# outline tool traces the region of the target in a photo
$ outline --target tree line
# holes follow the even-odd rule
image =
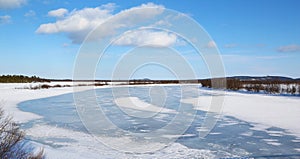
[[[30,76],[32,77],[21,75],[1,75],[0,78],[0,83],[24,83],[41,82],[50,82],[50,80],[41,78],[36,76]]]
[[[292,81],[272,80],[252,80],[254,81],[248,80],[242,80],[233,78],[229,78],[227,79],[226,80],[226,86],[224,83],[225,88],[223,89],[235,90],[233,91],[241,90],[245,90],[251,92],[261,92],[269,94],[279,94],[279,93],[283,94],[300,95],[300,81]],[[210,79],[205,79],[203,80],[199,80],[198,82],[202,84],[203,87],[212,88],[216,88],[216,87],[212,85],[212,80]]]

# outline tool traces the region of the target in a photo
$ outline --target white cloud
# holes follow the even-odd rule
[[[0,9],[7,9],[16,8],[21,6],[26,3],[26,0],[0,0]]]
[[[64,8],[59,8],[61,9],[53,10],[48,12],[48,16],[55,17],[64,17],[68,12],[68,10]]]
[[[100,7],[101,9],[110,10],[112,11],[117,7],[115,3],[109,3],[105,4]]]
[[[162,31],[158,31],[140,30],[136,30],[138,31],[133,31],[127,32],[116,41],[113,43],[116,45],[123,45],[136,46],[140,46],[145,45],[153,47],[167,47],[172,45],[176,43],[177,39],[177,36],[174,34]]]
[[[209,41],[206,47],[209,48],[213,48],[217,47],[215,42],[213,41]]]
[[[37,32],[40,33],[49,33],[68,32],[75,32],[85,30],[87,29],[90,30],[92,29],[99,24],[100,24],[109,17],[111,16],[110,12],[106,10],[102,10],[98,7],[96,8],[86,8],[82,10],[78,10],[78,11],[75,10],[68,14],[66,18],[59,20],[54,23],[43,24],[38,28]]]
[[[11,16],[7,15],[3,15],[5,16],[0,16],[0,24],[7,24],[11,22]]]
[[[102,23],[108,18],[112,16],[111,11],[112,10],[107,9],[102,6],[94,8],[85,8],[81,10],[74,10],[66,14],[65,16],[53,23],[44,24],[40,25],[36,32],[37,33],[51,34],[58,33],[66,33],[69,38],[74,42],[72,43],[81,43],[84,39],[87,34],[97,26]],[[62,13],[62,10],[58,11],[56,9],[56,11],[49,14],[54,15],[59,15],[58,12]]]
[[[300,52],[300,45],[295,44],[291,44],[291,45],[282,46],[277,49],[278,52]]]
[[[24,14],[25,17],[32,17],[36,15],[35,11],[31,10]]]
[[[86,35],[96,27],[104,22],[109,18],[113,16],[115,5],[111,3],[104,5],[94,8],[86,8],[79,10],[74,10],[70,12],[66,13],[66,15],[53,23],[49,23],[40,25],[36,32],[37,33],[51,34],[58,33],[66,33],[69,38],[75,43],[81,43],[85,39]],[[96,39],[102,38],[106,36],[113,35],[117,29],[129,27],[141,21],[146,21],[150,18],[162,13],[164,8],[163,6],[156,5],[152,3],[147,3],[140,6],[121,11],[120,14],[111,20],[110,19],[110,24],[102,25],[101,28],[98,28],[94,35]],[[149,6],[152,9],[148,9]]]

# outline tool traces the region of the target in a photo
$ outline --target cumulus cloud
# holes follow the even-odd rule
[[[44,24],[40,25],[36,32],[36,33],[45,34],[64,33],[75,43],[80,43],[84,40],[86,35],[96,27],[104,22],[109,18],[113,16],[113,12],[115,8],[115,5],[111,3],[97,7],[93,8],[86,8],[79,10],[74,10],[70,12],[65,13],[65,16],[56,20],[56,22]],[[145,21],[149,18],[151,18],[163,12],[164,7],[151,3],[146,3],[148,4],[143,4],[137,7],[134,7],[120,12],[117,17],[113,18],[109,23],[111,24],[103,25],[99,28],[94,36],[99,39],[109,35],[113,35],[117,29],[129,27],[136,23],[140,21]],[[58,15],[57,10],[51,15]],[[150,7],[152,9],[144,9]]]
[[[213,41],[209,41],[206,47],[209,48],[213,48],[217,47],[215,42]]]
[[[25,17],[34,17],[36,15],[35,11],[31,10],[24,14]]]
[[[48,16],[55,17],[64,17],[68,12],[68,10],[64,8],[60,8],[60,9],[53,10],[48,12]]]
[[[86,8],[77,11],[75,10],[68,14],[66,18],[59,20],[54,23],[43,24],[37,29],[37,33],[47,33],[52,34],[50,33],[67,32],[75,32],[85,30],[90,30],[99,24],[100,24],[109,17],[111,16],[110,12],[107,10],[102,10],[98,7],[96,8]]]
[[[3,15],[5,16],[0,16],[0,24],[7,24],[11,22],[11,16],[7,15]]]
[[[278,52],[300,52],[300,45],[292,44],[290,45],[282,46],[277,49]]]
[[[172,45],[176,43],[177,39],[177,36],[174,34],[162,31],[158,31],[142,30],[136,30],[138,31],[133,31],[127,32],[116,41],[113,43],[116,45],[121,45],[138,46],[145,45],[153,47],[167,47]]]
[[[117,7],[115,3],[106,3],[108,4],[104,4],[99,8],[103,9],[110,10],[112,11]]]
[[[97,26],[102,23],[108,18],[112,16],[111,11],[106,9],[102,9],[99,7],[95,7],[97,8],[85,8],[81,10],[74,10],[66,15],[64,18],[60,19],[53,23],[44,24],[40,25],[38,29],[37,28],[36,33],[50,34],[59,33],[66,33],[69,38],[74,42],[72,43],[81,43],[84,39],[87,34]]]
[[[0,0],[0,9],[7,9],[16,8],[21,6],[26,3],[26,0]]]

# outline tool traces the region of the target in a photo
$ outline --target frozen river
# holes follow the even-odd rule
[[[71,157],[82,158],[90,157],[93,158],[130,158],[134,157],[141,158],[216,158],[239,157],[265,157],[272,156],[277,157],[296,158],[300,158],[300,138],[291,131],[275,124],[263,124],[243,118],[226,113],[226,106],[230,100],[225,101],[224,114],[218,118],[216,113],[215,115],[217,122],[208,135],[203,138],[199,137],[202,131],[206,131],[203,122],[207,113],[204,109],[200,109],[191,102],[184,102],[192,99],[201,98],[198,104],[207,104],[206,99],[211,99],[211,97],[221,95],[216,91],[212,91],[197,87],[197,95],[191,93],[190,96],[181,97],[182,92],[179,86],[163,86],[153,89],[154,86],[129,87],[130,97],[114,96],[112,88],[102,88],[94,90],[81,92],[84,100],[83,103],[89,103],[91,97],[94,93],[99,106],[104,113],[108,120],[112,122],[118,129],[100,129],[98,133],[112,138],[119,137],[120,141],[131,133],[143,135],[162,128],[167,125],[178,115],[179,107],[186,108],[185,113],[180,114],[182,119],[189,118],[193,111],[194,113],[192,123],[187,126],[187,130],[182,134],[177,135],[167,132],[164,134],[159,134],[167,138],[178,138],[173,143],[160,150],[144,154],[130,153],[125,153],[112,149],[108,146],[105,146],[100,142],[91,136],[81,121],[76,110],[74,101],[74,97],[72,93],[52,97],[26,101],[18,104],[18,108],[22,111],[29,112],[42,116],[42,118],[34,119],[22,124],[22,128],[27,129],[27,138],[45,147],[47,153],[49,158],[60,158],[67,155]],[[133,114],[143,114],[143,112],[155,112],[158,107],[152,100],[151,94],[160,92],[163,88],[165,97],[164,104],[159,113],[155,113],[150,117],[142,117]],[[223,95],[230,98],[246,99],[254,101],[264,95],[250,95],[237,93]],[[286,97],[266,96],[265,105],[272,105],[272,103],[268,103],[268,98],[280,98],[295,102],[299,104],[299,99],[291,97]],[[151,104],[146,107],[136,107],[126,104],[129,100],[139,105],[144,105]],[[91,113],[91,118],[97,119],[97,114]],[[292,122],[297,128],[300,120]],[[282,103],[282,108],[286,105]],[[182,126],[179,122],[177,126]]]

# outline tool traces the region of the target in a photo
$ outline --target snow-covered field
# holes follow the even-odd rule
[[[23,89],[26,87],[35,86],[43,84],[51,84],[49,83],[29,83],[31,84],[25,83],[0,83],[0,104],[6,112],[7,113],[13,116],[15,121],[20,122],[25,122],[34,119],[40,118],[40,116],[31,113],[25,112],[20,111],[17,107],[17,104],[23,101],[42,98],[59,95],[67,93],[70,93],[74,90],[70,87],[61,89],[54,88],[54,89],[45,90],[43,89],[37,90]],[[63,83],[59,83],[53,82],[51,85],[59,84]],[[66,84],[70,84],[73,82],[66,82]]]
[[[276,96],[257,94],[247,94],[231,92],[226,92],[226,94],[223,106],[223,115],[233,116],[239,119],[254,123],[255,129],[263,130],[270,127],[278,127],[287,130],[300,138],[300,123],[298,126],[296,123],[300,122],[300,97],[292,96],[290,97]],[[207,111],[209,110],[210,103],[212,96],[201,96],[196,98],[183,99],[181,102],[193,104],[196,109]],[[213,91],[215,95],[220,94],[220,91]],[[200,90],[206,92],[213,92],[210,90]]]
[[[14,89],[17,88],[23,88],[32,84],[0,84],[0,97],[1,105],[6,112],[14,117],[14,120],[22,124],[22,128],[26,130],[27,136],[37,146],[44,147],[47,158],[158,158],[212,158],[242,156],[254,156],[271,155],[275,153],[282,154],[300,154],[300,97],[273,96],[258,94],[246,94],[234,92],[228,92],[224,95],[222,91],[205,89],[199,88],[200,95],[197,97],[186,97],[176,100],[177,94],[177,86],[162,86],[168,88],[173,94],[170,98],[170,105],[176,104],[175,101],[190,105],[197,111],[197,115],[191,127],[175,142],[163,149],[153,153],[139,154],[124,153],[110,148],[100,143],[91,135],[82,128],[72,100],[73,87],[32,90],[26,89]],[[111,103],[115,102],[121,107],[132,110],[141,111],[157,112],[161,111],[161,114],[155,116],[155,121],[170,121],[169,119],[176,114],[176,110],[172,107],[162,108],[148,101],[144,96],[142,92],[152,86],[132,86],[137,93],[133,93],[133,97],[126,97],[111,99],[107,94],[110,86],[104,87],[97,87],[98,97],[98,101],[104,103],[104,110],[109,111],[113,111]],[[206,139],[198,139],[197,134],[203,130],[201,124],[203,115],[209,108],[213,96],[224,98],[224,103],[222,109],[222,116],[219,121]],[[113,117],[118,117],[118,114],[111,114],[116,123],[121,124],[126,121],[119,121]],[[51,83],[51,85],[60,84],[64,85],[73,83]],[[138,122],[130,117],[128,121],[136,123]],[[147,127],[147,122],[144,126],[145,128],[140,131],[146,131]],[[136,107],[132,106],[133,103],[140,106]]]

